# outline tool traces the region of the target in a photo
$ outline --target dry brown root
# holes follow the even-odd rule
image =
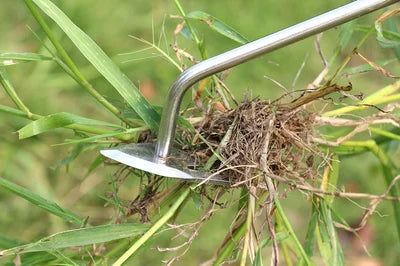
[[[301,179],[312,179],[315,174],[313,168],[315,156],[319,154],[316,150],[316,146],[312,141],[312,137],[316,135],[313,125],[316,114],[308,111],[298,103],[304,101],[304,95],[301,101],[294,101],[288,104],[280,105],[257,99],[243,101],[235,110],[227,111],[216,111],[203,122],[199,131],[209,145],[200,144],[195,155],[205,162],[212,156],[210,146],[215,149],[219,147],[224,136],[229,132],[229,137],[219,151],[223,159],[213,164],[212,171],[218,171],[225,170],[221,173],[234,184],[240,183],[250,187],[260,181],[264,183],[264,178],[254,178],[258,172],[267,170],[276,175],[285,176],[289,173],[298,173]],[[261,161],[263,165],[259,166]]]

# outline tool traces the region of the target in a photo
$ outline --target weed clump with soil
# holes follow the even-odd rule
[[[271,102],[257,98],[250,100],[246,99],[233,110],[216,110],[210,113],[200,126],[198,130],[208,145],[202,144],[203,149],[197,149],[196,156],[208,160],[213,154],[212,147],[218,147],[221,157],[212,165],[211,171],[229,180],[234,185],[258,186],[260,181],[264,179],[262,172],[283,177],[295,177],[302,180],[311,179],[316,175],[319,166],[315,167],[316,157],[325,157],[318,151],[316,143],[311,140],[318,135],[314,124],[317,113],[306,109],[304,105],[335,91],[351,90],[351,86],[343,87],[334,85],[321,90],[305,93],[298,98],[287,104],[281,104],[277,101]],[[319,160],[323,165],[325,160]]]

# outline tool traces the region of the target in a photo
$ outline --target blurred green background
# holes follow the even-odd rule
[[[73,138],[73,133],[65,129],[19,141],[16,132],[29,121],[0,113],[0,175],[60,204],[84,217],[89,216],[92,224],[103,224],[109,222],[115,211],[112,207],[104,207],[105,201],[99,197],[111,191],[110,179],[117,168],[108,166],[99,168],[85,179],[86,168],[98,154],[98,150],[88,150],[77,158],[69,167],[59,166],[61,161],[71,153],[71,146],[54,146],[67,138]],[[163,24],[168,46],[174,42],[174,29],[181,20],[169,17],[178,14],[173,1],[104,1],[86,0],[82,1],[54,1],[73,21],[99,44],[137,85],[150,92],[149,99],[154,105],[162,105],[167,89],[179,73],[173,66],[160,58],[139,59],[152,55],[148,53],[122,54],[146,48],[143,44],[128,37],[132,35],[152,41],[152,23],[157,40]],[[322,62],[314,47],[315,36],[235,68],[227,80],[227,85],[240,100],[247,90],[251,97],[259,96],[266,99],[279,97],[284,91],[263,76],[275,79],[288,88],[304,89],[319,73],[323,68]],[[181,1],[186,12],[200,10],[211,14],[231,26],[250,40],[258,38],[349,2],[343,0],[331,1],[291,0],[271,1],[251,1],[208,0],[204,1]],[[37,114],[47,114],[64,111],[115,123],[116,119],[96,102],[53,63],[40,62],[13,66],[7,68],[17,92],[28,107]],[[56,232],[68,229],[69,225],[0,188],[0,235],[28,242]],[[44,38],[43,34],[22,1],[2,0],[0,7],[0,51],[15,52],[46,52],[26,26],[31,28]],[[386,265],[395,265],[400,259],[400,245],[397,240],[390,202],[383,202],[378,208],[379,214],[374,215],[368,228],[370,230],[366,244],[373,257]],[[341,185],[358,192],[381,193],[385,187],[378,163],[372,156],[366,154],[343,160],[340,179]],[[175,265],[197,265],[211,258],[226,233],[233,214],[232,210],[222,210],[205,224],[191,250]],[[115,105],[123,108],[124,104],[121,99],[89,64],[56,25],[51,24],[69,53],[92,84]],[[290,219],[300,236],[304,235],[310,206],[305,197],[296,191],[283,200]],[[136,257],[130,260],[130,265],[159,265],[161,260],[171,257],[171,253],[159,253],[156,247],[166,247],[178,242],[170,240],[174,233],[166,233],[158,237]],[[205,25],[199,22],[194,24],[205,41],[210,56],[234,48],[237,44],[213,32]],[[393,81],[375,73],[350,78],[356,92],[363,91],[365,95]],[[363,201],[352,202],[344,199],[336,201],[338,208],[350,224],[358,224],[367,202]],[[372,38],[363,46],[362,53],[372,60],[388,59],[394,56],[391,50],[381,49]],[[327,59],[333,54],[339,29],[332,29],[324,34],[320,44]],[[125,181],[120,191],[121,199],[128,201],[133,199],[137,191],[138,181],[130,179]],[[344,248],[350,264],[355,265],[350,258],[366,257],[365,253],[355,250],[351,241],[343,234]],[[194,44],[179,36],[179,46],[200,59],[199,54]],[[189,221],[203,213],[194,208],[185,208],[184,219]],[[370,25],[383,11],[379,11],[360,19],[360,23]],[[355,33],[343,57],[349,53],[362,35]],[[0,104],[14,106],[6,94],[0,89]],[[303,62],[304,67],[296,83],[292,85],[297,73]],[[351,64],[356,65],[360,63],[356,60]],[[343,85],[349,81],[343,78]]]

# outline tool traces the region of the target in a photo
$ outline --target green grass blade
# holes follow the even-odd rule
[[[270,236],[269,238],[263,240],[260,244],[255,257],[254,259],[253,266],[261,266],[263,265],[262,260],[262,249],[267,246],[269,246],[272,244],[272,240]],[[276,235],[276,240],[278,244],[285,240],[289,237],[288,233],[284,232],[278,232]]]
[[[21,265],[30,265],[28,266],[35,265],[54,265],[54,263],[57,258],[52,254],[41,252],[39,253],[32,253],[22,254],[20,257],[21,261]],[[15,266],[14,262],[11,259],[10,262],[4,265],[5,266]]]
[[[0,53],[0,66],[6,66],[35,61],[44,61],[53,60],[53,58],[45,55],[34,53],[14,53],[8,52],[10,53]]]
[[[6,71],[5,67],[0,66],[0,83],[4,88],[6,92],[17,107],[27,115],[30,116],[31,114],[28,108],[22,101],[17,94],[10,80]]]
[[[392,48],[399,47],[400,45],[400,41],[395,39],[388,38],[384,36],[382,27],[382,23],[384,20],[383,20],[379,22],[375,22],[375,27],[377,35],[377,40],[382,47],[385,48]],[[385,19],[388,19],[392,16],[390,16]]]
[[[14,108],[2,105],[0,105],[0,112],[6,113],[11,115],[20,117],[27,118],[27,114],[24,112]],[[37,118],[39,118],[38,116]]]
[[[302,256],[303,259],[306,265],[311,265],[311,262],[308,256],[304,250],[293,229],[288,219],[287,218],[281,205],[280,202],[277,197],[274,198],[275,202],[275,205],[278,212],[282,219],[283,223],[291,237],[295,243],[297,248]]]
[[[48,0],[33,0],[34,3],[45,13],[59,25],[61,29],[65,32],[72,41],[81,52],[91,63],[113,86],[127,102],[140,116],[145,122],[154,128],[158,128],[159,120],[159,116],[152,107],[142,95],[133,83],[128,78],[94,41],[70,20],[58,7]]]
[[[142,234],[148,230],[149,226],[144,224],[120,224],[102,225],[93,227],[64,231],[44,238],[36,242],[16,247],[6,250],[0,252],[0,255],[4,256],[30,252],[51,251],[71,247],[83,246],[93,244],[106,242],[130,237]]]
[[[213,263],[213,266],[216,266],[221,264],[225,261],[224,260],[230,257],[237,244],[241,237],[245,234],[247,226],[246,222],[244,222],[238,229],[237,231],[232,237],[225,245],[219,254],[217,258]]]
[[[3,235],[0,235],[0,249],[7,249],[17,246],[24,244],[21,241],[7,237]]]
[[[330,111],[323,113],[322,116],[327,117],[331,117],[358,110],[362,110],[367,108],[369,106],[363,106],[366,104],[375,104],[375,105],[396,100],[398,95],[393,93],[397,92],[400,88],[400,81],[398,81],[385,87],[373,93],[367,97],[357,103],[357,105],[351,106],[347,106]]]
[[[179,197],[170,208],[152,227],[139,239],[113,264],[113,266],[117,266],[121,265],[127,261],[141,246],[145,244],[145,242],[165,224],[169,219],[173,217],[175,213],[188,196],[191,190],[191,188],[186,188],[181,194]]]
[[[79,139],[67,140],[63,143],[56,145],[66,145],[70,144],[87,143],[92,143],[101,140],[105,138],[124,136],[124,139],[128,140],[129,139],[135,139],[135,135],[137,137],[140,132],[145,131],[149,129],[149,126],[142,126],[144,127],[131,128],[126,130],[122,132],[116,132],[105,134],[97,135],[86,138]]]
[[[81,266],[82,264],[80,260],[79,263],[78,262],[73,260],[65,255],[58,251],[54,251],[54,252],[49,251],[48,253],[52,254],[54,256],[60,260],[62,262],[64,262],[64,265]],[[60,262],[59,265],[62,265]]]
[[[340,53],[342,53],[346,47],[352,36],[356,25],[356,21],[354,20],[342,25],[337,39],[337,51]]]
[[[201,54],[201,56],[203,60],[208,58],[204,40],[200,40],[196,31],[191,24],[183,9],[181,4],[180,4],[179,0],[174,0],[174,2],[176,6],[179,11],[180,15],[184,18],[186,25],[190,32],[190,35],[195,42]],[[186,35],[184,34],[183,34],[184,36]]]
[[[356,74],[357,75],[363,74],[376,70],[368,64],[364,64],[362,65],[356,66],[343,69],[343,70],[340,74],[347,76],[352,76],[353,78]],[[377,66],[383,67],[387,65],[397,61],[397,59],[391,58],[392,59],[382,60],[374,62]]]
[[[399,32],[397,28],[395,20],[394,20],[392,16],[391,18],[387,19],[387,26],[389,30],[393,32],[398,34]],[[396,56],[399,61],[400,59],[400,47],[398,46],[393,48],[393,51]]]
[[[396,140],[400,140],[400,135],[398,134],[392,133],[392,132],[380,129],[379,128],[369,127],[369,130],[374,133],[387,138]]]
[[[320,203],[319,210],[318,227],[317,236],[320,252],[324,261],[326,265],[343,265],[343,254],[338,237],[337,236],[333,222],[331,212],[327,205],[327,201]]]
[[[94,134],[107,134],[114,133],[114,132],[110,130],[92,126],[83,125],[75,124],[71,124],[71,125],[64,127],[66,128],[78,131],[83,132]],[[0,105],[0,112],[32,120],[37,120],[43,118],[43,116],[36,114],[32,113],[28,114],[17,109],[2,105]],[[119,139],[125,140],[125,135],[119,136],[117,134],[116,138],[121,138]]]
[[[389,30],[382,29],[381,31],[383,36],[388,39],[392,39],[398,42],[400,42],[400,34],[397,32],[393,31],[389,29]],[[360,32],[364,32],[364,33],[369,31],[370,30],[370,26],[368,25],[359,25],[353,30]],[[377,34],[376,30],[374,30],[374,33]]]
[[[212,29],[222,35],[238,43],[243,44],[247,43],[250,41],[249,40],[232,28],[220,20],[212,16],[211,15],[201,11],[194,11],[188,14],[187,13],[187,18],[193,19],[204,22]]]
[[[61,167],[66,166],[66,170],[68,173],[69,169],[69,165],[80,155],[84,148],[84,145],[80,144],[74,146],[69,153],[69,154],[56,164],[56,165],[52,168],[57,169]]]
[[[9,191],[21,197],[35,205],[53,214],[62,218],[66,221],[70,222],[77,225],[81,225],[84,220],[80,217],[74,213],[61,207],[55,203],[43,198],[40,196],[24,188],[9,181],[5,179],[0,177],[0,186]]]
[[[18,131],[20,139],[28,138],[48,131],[54,129],[68,126],[74,124],[86,125],[109,126],[107,127],[121,128],[120,126],[106,122],[86,118],[73,114],[65,112],[60,112],[62,113],[57,113],[43,117],[28,124]]]
[[[310,257],[312,257],[314,252],[315,242],[315,234],[317,221],[318,215],[317,211],[315,206],[313,205],[311,218],[309,222],[307,232],[305,241],[304,246],[305,253]]]
[[[376,150],[375,154],[378,158],[380,160],[384,176],[387,186],[389,186],[393,180],[397,175],[400,175],[400,171],[393,166],[391,162],[390,157],[385,153],[377,146],[376,145]],[[392,201],[393,209],[396,224],[397,232],[400,240],[400,202],[396,201]],[[397,184],[395,184],[389,193],[391,196],[398,197],[400,196],[400,186]]]
[[[85,173],[85,177],[89,176],[95,169],[104,163],[105,157],[102,155],[100,153],[90,165],[88,169],[86,175]]]

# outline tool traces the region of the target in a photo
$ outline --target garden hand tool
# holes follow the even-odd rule
[[[167,101],[162,113],[158,135],[157,143],[144,143],[132,144],[100,151],[104,156],[129,166],[154,174],[166,177],[176,178],[194,182],[204,182],[224,185],[229,183],[219,176],[206,172],[189,169],[188,164],[179,160],[168,159],[171,157],[179,157],[180,152],[171,155],[175,134],[176,123],[183,96],[188,89],[197,82],[207,77],[255,58],[301,40],[369,13],[400,1],[400,0],[358,0],[280,31],[241,46],[203,61],[189,68],[179,75],[169,90]]]

